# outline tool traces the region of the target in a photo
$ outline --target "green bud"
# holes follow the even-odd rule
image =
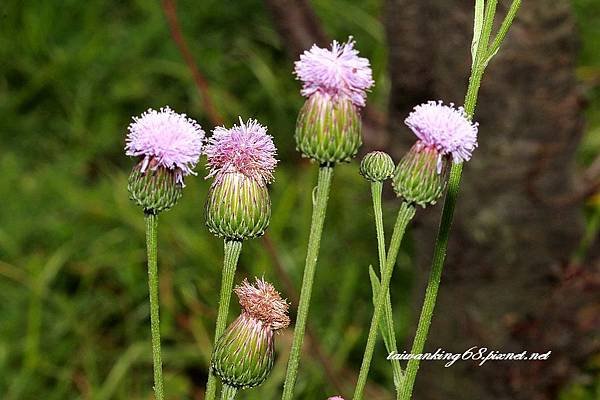
[[[174,206],[182,194],[182,185],[177,176],[179,171],[162,167],[152,168],[152,160],[149,164],[142,161],[133,168],[128,180],[128,190],[131,199],[144,209],[145,212],[155,214],[169,209]]]
[[[252,317],[244,312],[230,325],[216,343],[212,358],[211,365],[215,375],[221,379],[223,383],[239,389],[251,388],[260,385],[268,376],[273,366],[274,360],[274,341],[272,328],[260,320]]]
[[[446,183],[447,159],[441,157],[435,148],[425,146],[421,143],[417,142],[399,163],[395,171],[393,179],[393,186],[397,195],[404,198],[408,202],[414,203],[424,207],[435,204],[442,194]]]
[[[206,204],[206,223],[211,233],[232,240],[243,240],[261,236],[269,225],[271,211],[271,204],[267,186],[262,182],[238,172],[229,172],[218,175],[210,188]]]
[[[394,172],[395,165],[391,157],[386,153],[382,151],[374,151],[365,155],[362,160],[360,166],[360,172],[363,177],[372,182],[381,182],[391,178]]]
[[[333,101],[330,96],[316,92],[308,98],[299,113],[296,126],[295,137],[298,150],[305,156],[313,159],[321,163],[333,163],[350,161],[357,153],[359,148],[362,144],[361,129],[361,117],[358,109],[349,98],[340,98]]]

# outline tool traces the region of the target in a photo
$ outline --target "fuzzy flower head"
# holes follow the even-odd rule
[[[298,79],[303,81],[302,95],[308,97],[317,92],[328,94],[335,98],[346,96],[358,107],[365,107],[366,91],[374,85],[369,59],[358,56],[359,52],[353,48],[355,43],[351,35],[346,43],[341,44],[334,40],[331,46],[331,50],[321,48],[315,45],[300,56],[300,60],[295,62],[295,73]]]
[[[238,286],[234,290],[239,299],[239,302],[244,312],[250,316],[263,322],[274,331],[285,328],[289,325],[290,321],[288,314],[289,303],[284,299],[282,299],[280,295],[270,283],[264,281],[263,279],[255,278],[255,284],[250,284],[246,279]]]
[[[405,120],[406,124],[426,147],[435,148],[441,156],[451,154],[454,163],[468,161],[471,157],[472,152],[477,146],[478,124],[470,121],[463,107],[455,108],[453,104],[445,105],[440,101],[430,101],[426,103],[416,106]]]
[[[222,127],[216,127],[208,142],[205,152],[208,158],[209,177],[216,176],[218,180],[220,174],[230,172],[238,172],[248,177],[256,179],[262,183],[270,183],[273,179],[273,172],[277,163],[276,154],[276,149],[271,136],[267,134],[267,128],[251,118],[245,124],[240,117],[240,125],[235,125],[229,129]]]
[[[133,117],[133,121],[128,127],[128,132],[125,149],[126,155],[143,157],[142,174],[149,167],[154,170],[159,167],[178,171],[178,180],[182,183],[182,176],[194,174],[193,170],[201,155],[205,133],[197,122],[183,114],[176,113],[167,106],[157,111],[150,108],[139,117]]]
[[[334,397],[330,397],[326,400],[345,400],[340,396],[335,396]]]

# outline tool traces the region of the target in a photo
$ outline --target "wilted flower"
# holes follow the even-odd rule
[[[241,314],[226,330],[217,342],[213,354],[211,364],[214,372],[225,384],[238,389],[248,388],[260,385],[267,377],[273,367],[274,357],[274,333],[278,330],[285,328],[290,324],[288,313],[289,304],[280,295],[271,284],[261,279],[256,278],[254,286],[245,280],[233,290],[238,296],[242,310]]]
[[[240,126],[235,125],[230,130],[223,127],[215,128],[206,149],[208,159],[209,177],[215,177],[206,201],[206,224],[213,234],[233,240],[242,240],[262,235],[269,224],[271,208],[267,184],[273,180],[273,172],[277,163],[275,147],[271,136],[266,133],[267,129],[255,120],[249,120],[245,124],[240,118]]]
[[[158,111],[149,109],[139,117],[134,117],[133,122],[129,125],[125,148],[126,155],[140,157],[140,161],[134,168],[129,178],[128,188],[130,193],[130,197],[147,211],[155,213],[171,208],[181,195],[181,189],[184,185],[183,177],[190,174],[195,174],[193,170],[200,157],[205,133],[197,123],[183,114],[177,114],[167,106]]]
[[[308,157],[323,163],[332,163],[348,161],[355,155],[362,143],[360,109],[365,106],[366,93],[373,85],[372,73],[368,59],[358,56],[358,51],[353,48],[355,43],[351,36],[347,43],[341,44],[334,40],[330,50],[321,48],[315,45],[300,56],[300,60],[295,63],[295,75],[304,82],[301,94],[308,97],[298,116],[295,135],[298,150]]]

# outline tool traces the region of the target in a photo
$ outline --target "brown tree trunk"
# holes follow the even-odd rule
[[[308,0],[265,0],[265,3],[271,15],[276,28],[286,47],[292,59],[296,59],[305,50],[310,48],[313,44],[317,44],[322,47],[327,47],[329,40]]]
[[[313,44],[326,48],[330,45],[331,40],[326,34],[318,17],[312,8],[309,0],[265,0],[265,5],[270,13],[275,26],[285,46],[288,53],[293,60],[297,60],[300,54],[311,48]],[[362,111],[363,123],[363,132],[365,148],[383,148],[387,144],[386,117],[382,112],[368,106]]]
[[[577,50],[574,22],[567,0],[526,0],[501,51],[486,71],[475,118],[480,124],[479,147],[465,169],[441,289],[426,350],[440,348],[458,353],[475,345],[502,351],[552,351],[556,354],[579,345],[575,327],[560,325],[551,331],[562,330],[561,343],[551,339],[533,341],[519,335],[518,326],[528,320],[536,320],[541,336],[552,309],[547,303],[558,287],[553,272],[567,262],[581,235],[580,205],[557,201],[573,190],[574,152],[579,141],[581,128],[581,106],[574,73]],[[390,50],[390,70],[392,82],[390,109],[390,129],[402,154],[415,139],[402,122],[413,105],[424,100],[441,100],[462,104],[470,65],[470,43],[472,32],[473,0],[386,0],[385,22]],[[551,375],[559,359],[558,355],[541,365],[530,363],[491,362],[480,368],[473,362],[460,362],[448,369],[439,362],[423,362],[417,381],[415,398],[420,400],[437,399],[553,399],[557,379],[564,379],[564,368],[552,378],[535,373],[525,384],[514,376],[535,367]],[[420,282],[413,295],[416,320],[420,307],[441,209],[439,205],[421,214],[421,226],[414,232],[419,242],[417,260]],[[502,17],[508,2],[502,2],[499,8]],[[567,365],[577,360],[566,358]]]

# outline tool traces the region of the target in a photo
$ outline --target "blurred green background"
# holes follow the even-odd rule
[[[160,1],[27,1],[5,0],[0,5],[0,261],[0,399],[151,399],[152,381],[143,215],[128,199],[125,180],[134,162],[123,155],[124,138],[131,116],[166,104],[197,119],[208,133],[212,127],[199,91],[170,34]],[[245,243],[237,278],[258,275],[274,282],[289,299],[299,287],[311,212],[311,193],[316,177],[316,168],[298,157],[292,138],[296,113],[303,101],[291,72],[293,64],[262,2],[207,0],[201,2],[181,1],[177,8],[182,30],[196,62],[209,83],[212,100],[228,126],[238,118],[254,117],[268,126],[282,159],[272,188],[273,214],[268,241],[260,239]],[[371,312],[367,267],[377,261],[368,184],[358,175],[356,162],[337,168],[325,231],[309,323],[312,334],[303,363],[296,396],[303,399],[321,399],[339,392],[352,386],[359,366]],[[203,204],[208,186],[201,164],[198,177],[189,179],[182,199],[174,210],[160,216],[159,237],[161,324],[168,399],[201,399],[210,353],[222,259],[222,242],[209,234],[203,222]],[[380,0],[316,0],[312,3],[329,36],[341,39],[354,34],[362,54],[371,59],[377,84],[368,101],[376,108],[385,109],[388,87],[384,30],[380,20]],[[600,10],[597,0],[573,0],[582,39],[579,77],[590,84],[586,133],[579,152],[581,167],[592,163],[600,150],[600,26],[596,23]],[[264,386],[240,394],[241,399],[275,399],[282,383],[292,329],[277,337],[278,360],[273,373]],[[394,384],[381,345],[372,368],[371,393],[390,396]],[[399,293],[412,287],[410,236],[402,249],[393,285]],[[584,254],[593,243],[599,226],[600,201],[592,197],[586,208],[588,228],[580,249]],[[600,391],[599,383],[572,383],[561,389],[563,399],[592,400]],[[405,296],[397,296],[395,311],[401,340],[411,313]],[[384,209],[389,223],[398,203],[389,200]]]

